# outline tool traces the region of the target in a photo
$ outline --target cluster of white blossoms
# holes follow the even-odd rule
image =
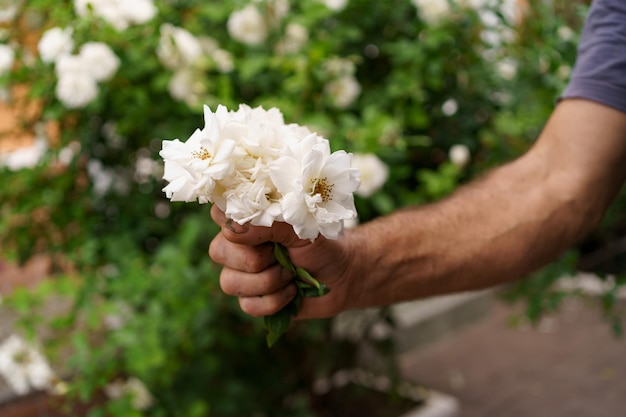
[[[235,112],[219,105],[214,113],[205,105],[204,110],[205,125],[203,129],[197,129],[185,143],[178,140],[165,140],[160,154],[164,161],[164,179],[169,183],[163,190],[172,201],[214,203],[231,219],[240,224],[249,222],[254,225],[269,226],[278,221],[289,223],[300,238],[314,240],[319,234],[335,240],[342,231],[344,221],[356,218],[353,194],[359,187],[359,171],[351,166],[352,156],[344,151],[331,152],[329,141],[303,126],[285,123],[281,112],[275,108],[267,110],[261,107],[252,108],[242,104]]]
[[[40,390],[48,389],[52,388],[56,379],[55,374],[46,360],[41,353],[19,336],[15,335],[10,335],[0,346],[0,374],[16,394],[25,395],[33,389]]]
[[[98,82],[107,81],[115,75],[120,64],[120,60],[107,44],[99,42],[88,42],[82,45],[78,54],[71,54],[74,49],[73,32],[72,28],[65,28],[55,27],[46,31],[42,36],[38,44],[38,51],[43,62],[54,63],[56,75],[58,79],[55,91],[57,97],[67,108],[82,108],[94,100],[99,93]]]
[[[185,102],[189,105],[194,105],[199,103],[206,92],[206,87],[202,81],[202,76],[205,70],[204,66],[208,59],[214,64],[218,72],[225,73],[231,72],[234,68],[233,58],[229,51],[220,48],[216,40],[206,36],[198,38],[186,29],[167,23],[160,26],[160,37],[156,52],[159,60],[164,67],[174,72],[168,86],[168,91],[174,99]]]
[[[157,9],[152,0],[74,0],[74,9],[78,16],[85,17],[91,13],[107,22],[116,29],[120,31],[127,29],[131,24],[142,24],[151,20],[157,13]]]

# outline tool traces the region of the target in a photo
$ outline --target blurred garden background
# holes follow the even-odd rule
[[[355,198],[361,223],[399,208],[436,201],[487,170],[521,154],[532,145],[569,79],[588,2],[567,0],[263,0],[202,1],[198,0],[0,0],[0,286],[3,307],[19,318],[0,346],[0,370],[16,394],[45,389],[86,410],[88,416],[315,416],[315,381],[356,365],[356,353],[366,343],[389,359],[388,375],[396,375],[392,342],[365,330],[359,340],[335,337],[332,319],[298,323],[271,350],[266,347],[262,320],[247,317],[218,287],[219,268],[207,256],[208,245],[218,228],[211,222],[208,205],[169,202],[163,193],[163,165],[158,153],[164,139],[185,138],[203,123],[202,106],[236,108],[240,104],[279,108],[287,121],[304,125],[330,139],[332,147],[354,153],[354,165],[362,171],[362,185]],[[522,320],[535,323],[586,288],[595,292],[589,307],[618,338],[622,331],[618,298],[624,284],[625,196],[621,194],[598,229],[554,264],[502,292],[504,298],[521,306]],[[10,268],[38,260],[43,278],[35,285],[17,286],[7,279]],[[29,352],[33,345],[57,368],[34,367],[37,355],[21,360],[15,352]],[[384,308],[367,325],[394,324],[394,317]],[[594,273],[585,288],[574,278],[579,271]],[[67,307],[54,315],[46,308],[52,299]]]

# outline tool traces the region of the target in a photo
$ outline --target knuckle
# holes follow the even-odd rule
[[[209,255],[212,260],[218,263],[223,264],[225,259],[223,255],[224,254],[223,245],[223,238],[220,232],[212,241],[209,246]]]
[[[240,295],[240,289],[238,283],[239,282],[233,274],[233,271],[225,267],[220,274],[220,286],[223,292],[229,295],[235,296]]]

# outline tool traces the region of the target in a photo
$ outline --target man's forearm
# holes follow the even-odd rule
[[[624,176],[624,155],[626,147],[626,114],[593,103],[574,100],[560,104],[535,146],[524,156],[461,188],[447,199],[419,208],[403,211],[365,225],[355,232],[351,239],[361,246],[362,262],[368,275],[363,284],[361,296],[355,298],[355,307],[389,303],[448,292],[483,288],[520,278],[557,257],[562,251],[576,242],[595,226],[622,183]]]

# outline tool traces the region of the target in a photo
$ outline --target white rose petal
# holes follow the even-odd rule
[[[74,43],[72,37],[73,32],[72,28],[63,29],[59,27],[55,27],[45,31],[38,43],[38,50],[42,61],[49,63],[55,62],[60,57],[71,53],[74,47]]]

